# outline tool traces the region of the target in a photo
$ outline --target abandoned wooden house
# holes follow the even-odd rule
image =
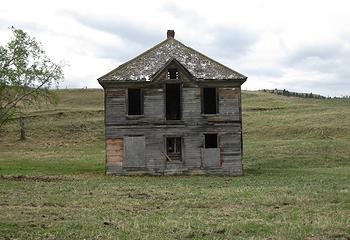
[[[105,116],[106,174],[151,174],[155,175],[170,174],[187,174],[220,173],[235,175],[242,175],[242,153],[243,147],[242,132],[241,85],[246,81],[247,77],[186,46],[174,38],[175,32],[168,29],[166,39],[145,52],[118,67],[98,79],[104,90]]]

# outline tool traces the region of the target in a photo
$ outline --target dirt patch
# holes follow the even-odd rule
[[[344,233],[337,233],[333,235],[332,234],[331,239],[340,240],[350,240],[350,235],[348,235]]]
[[[75,176],[82,177],[95,177],[104,176],[106,175],[102,172],[85,172],[81,173],[76,173]]]
[[[63,181],[67,180],[67,179],[63,177],[51,176],[34,176],[16,175],[0,175],[0,180],[20,181],[28,181],[47,182],[52,182]]]
[[[283,107],[268,107],[270,108],[264,107],[256,107],[252,108],[243,108],[243,112],[261,111],[270,111],[284,109]]]
[[[145,193],[136,193],[132,194],[131,193],[127,194],[128,198],[141,199],[151,199],[152,197],[152,195]]]

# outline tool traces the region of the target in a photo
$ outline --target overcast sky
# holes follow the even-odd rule
[[[243,89],[279,88],[297,91],[318,93],[328,96],[350,95],[350,1],[332,0],[327,1],[317,0],[278,0],[204,1],[163,1],[159,0],[137,1],[132,0],[122,1],[68,1],[64,0],[52,1],[22,1],[2,1],[0,8],[0,45],[4,44],[9,40],[10,34],[9,26],[23,29],[42,43],[49,57],[56,61],[63,60],[70,64],[65,69],[65,79],[60,87],[99,87],[96,79],[121,64],[165,39],[167,29],[175,29],[175,38],[187,45],[213,58],[248,77]]]

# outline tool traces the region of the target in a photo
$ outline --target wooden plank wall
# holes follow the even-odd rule
[[[165,150],[165,136],[182,136],[184,145],[183,148],[183,167],[190,169],[197,169],[201,168],[201,149],[203,146],[203,133],[218,133],[220,150],[220,158],[222,162],[222,171],[238,174],[242,172],[241,151],[241,120],[239,114],[239,100],[240,88],[219,88],[219,108],[220,114],[211,116],[201,114],[201,103],[200,88],[189,84],[184,84],[182,95],[183,119],[175,122],[168,122],[165,120],[164,107],[164,90],[161,85],[156,88],[149,87],[144,89],[144,116],[131,118],[126,117],[126,88],[122,89],[106,89],[106,126],[105,130],[107,163],[107,171],[109,166],[111,167],[109,172],[114,172],[112,166],[119,165],[123,156],[114,152],[119,146],[125,136],[145,136],[145,168],[151,171],[160,171],[166,169],[166,159],[163,153]]]
[[[125,121],[126,109],[126,93],[125,89],[109,89],[105,91],[106,95],[105,114],[105,123],[108,124],[118,124],[124,121]]]
[[[142,169],[146,167],[145,148],[145,136],[124,136],[124,156],[123,167],[125,168],[138,169]]]
[[[123,153],[124,155],[123,146],[123,138],[116,138],[114,139],[107,139],[106,144],[106,163],[107,167],[112,166],[122,166],[123,158],[124,158]]]

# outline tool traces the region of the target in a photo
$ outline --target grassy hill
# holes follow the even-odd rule
[[[17,121],[13,120],[0,133],[0,238],[41,239],[114,239],[118,238],[149,239],[159,238],[174,239],[192,238],[203,239],[350,239],[350,99],[309,99],[281,96],[263,92],[247,91],[243,92],[244,146],[244,162],[245,176],[239,177],[200,176],[186,177],[104,177],[103,104],[103,90],[85,90],[58,90],[59,105],[33,109],[27,113],[26,124],[29,139],[23,142],[18,141]]]

